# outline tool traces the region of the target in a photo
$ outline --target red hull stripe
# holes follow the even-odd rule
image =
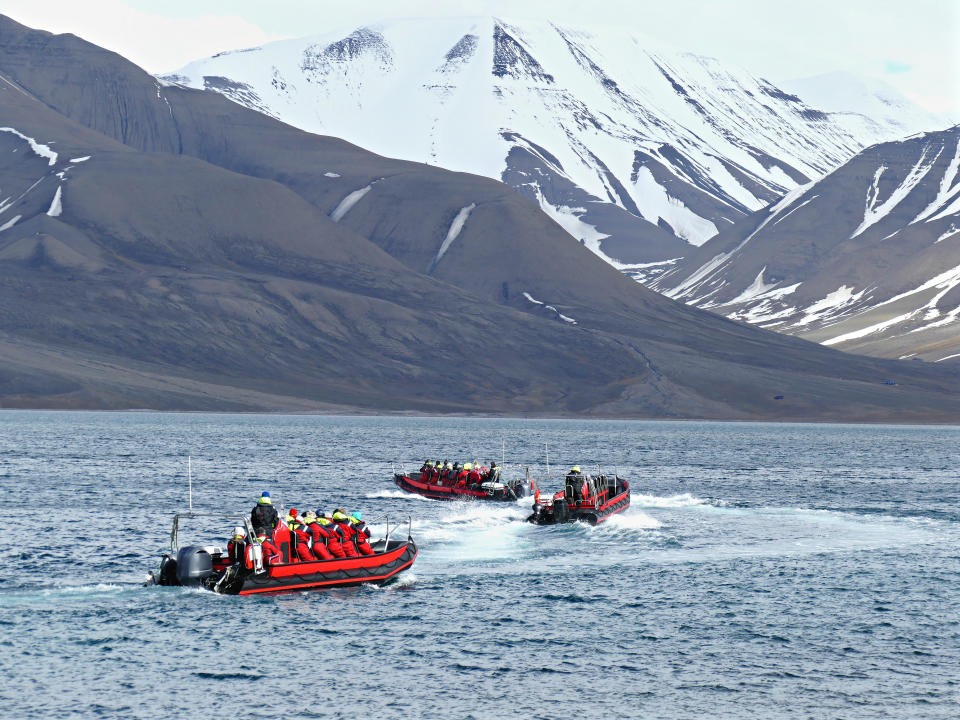
[[[628,508],[630,504],[629,493],[624,493],[614,501],[609,502],[597,510],[597,525],[610,517]]]
[[[352,570],[378,567],[399,558],[406,550],[406,546],[402,546],[393,551],[369,556],[361,556],[350,558],[339,558],[331,560],[322,560],[306,562],[281,564],[270,566],[269,573],[270,578],[281,578],[321,572],[330,572],[342,570]]]
[[[416,557],[416,555],[410,561],[397,569],[383,575],[366,577],[345,582],[344,580],[332,580],[316,582],[305,584],[266,587],[262,589],[242,590],[238,595],[246,595],[262,593],[271,593],[280,592],[288,590],[307,590],[313,588],[334,585],[359,584],[386,579],[404,570],[412,565]]]
[[[394,481],[401,489],[435,499],[449,500],[467,497],[472,498],[487,498],[486,492],[464,489],[456,489],[446,486],[423,483],[405,475],[397,474]]]

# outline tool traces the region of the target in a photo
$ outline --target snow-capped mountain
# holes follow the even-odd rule
[[[634,274],[651,273],[650,265],[683,256],[711,237],[794,188],[833,169],[867,145],[904,134],[903,124],[885,118],[853,128],[846,115],[843,122],[756,76],[707,57],[667,49],[645,37],[621,29],[577,30],[545,22],[484,17],[393,21],[216,55],[164,76],[164,80],[216,92],[306,130],[341,137],[383,155],[423,162],[500,179],[539,202],[544,210],[595,252]]]
[[[364,410],[748,419],[957,421],[960,368],[859,357],[717,317],[659,295],[622,275],[571,238],[529,199],[488,178],[375,155],[345,141],[304,132],[212,93],[164,85],[121,57],[75,37],[32,30],[0,15],[0,270],[0,402],[3,406],[252,410]],[[899,387],[864,386],[862,378],[887,377]]]
[[[837,71],[815,76],[778,82],[779,86],[802,99],[805,103],[828,113],[833,121],[845,128],[856,137],[874,137],[885,140],[901,139],[918,132],[944,129],[953,124],[948,118],[927,111],[906,97],[895,88],[879,79],[865,77],[842,71]]]
[[[735,228],[716,237],[654,281],[654,287],[669,296],[730,317],[853,352],[890,357],[914,357],[936,361],[960,358],[960,125],[950,129],[869,148],[821,180],[797,189]]]

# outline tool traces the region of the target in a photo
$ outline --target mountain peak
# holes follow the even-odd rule
[[[808,104],[835,115],[837,122],[856,132],[865,123],[888,127],[896,133],[893,137],[883,137],[882,141],[900,139],[920,132],[940,130],[951,124],[946,117],[926,110],[915,103],[890,84],[877,78],[839,70],[814,76],[783,81],[780,86],[799,96]]]
[[[717,59],[680,51],[624,28],[568,28],[553,22],[490,15],[377,21],[198,61],[167,77],[192,87],[213,91],[303,129],[343,138],[381,154],[500,179],[535,201],[576,238],[618,267],[665,261],[682,256],[740,218],[834,168],[867,145],[916,131],[901,111],[876,119],[828,112],[798,94]]]

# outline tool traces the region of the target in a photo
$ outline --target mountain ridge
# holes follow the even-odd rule
[[[648,41],[623,30],[576,30],[551,23],[483,17],[381,22],[268,45],[198,61],[163,77],[195,88],[213,91],[302,128],[346,138],[385,155],[407,158],[500,179],[535,201],[571,234],[605,259],[635,268],[640,277],[652,272],[650,264],[681,257],[723,228],[781,196],[785,192],[836,167],[865,146],[902,132],[903,122],[832,122],[829,115],[761,78],[708,57],[644,46]]]
[[[716,237],[653,282],[655,287],[671,297],[741,320],[856,352],[889,357],[916,357],[939,362],[960,356],[960,338],[957,333],[960,298],[960,232],[960,125],[949,129],[867,148],[834,172],[786,196],[781,202],[757,213],[738,227]]]
[[[0,17],[0,123],[19,132],[0,135],[12,152],[0,152],[0,181],[15,180],[24,188],[0,210],[0,222],[21,215],[0,233],[0,357],[0,400],[6,406],[283,410],[324,408],[455,413],[792,419],[937,420],[956,418],[957,377],[946,370],[859,358],[737,324],[664,298],[625,277],[575,242],[530,201],[496,181],[377,156],[344,141],[305,133],[210,93],[163,85],[117,56],[73,38],[33,31]],[[53,163],[32,149],[41,145],[58,154]],[[879,382],[882,377],[899,382],[893,391]]]

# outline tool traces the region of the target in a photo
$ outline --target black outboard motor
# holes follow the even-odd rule
[[[568,504],[566,500],[558,499],[554,501],[553,508],[553,518],[556,523],[561,523],[566,522],[569,512]]]
[[[214,574],[212,557],[203,547],[189,546],[180,549],[177,556],[176,571],[180,585],[187,586],[200,586],[204,579]]]
[[[155,576],[156,584],[163,586],[175,586],[179,584],[177,577],[177,563],[175,559],[166,554],[164,554],[161,560],[159,571]]]

